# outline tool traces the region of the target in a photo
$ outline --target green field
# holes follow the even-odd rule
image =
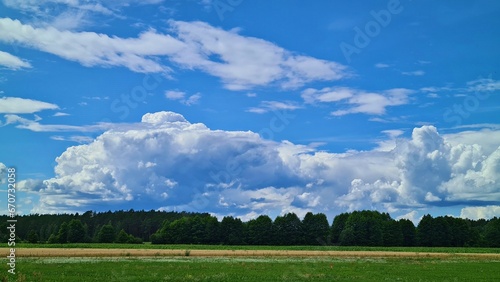
[[[245,245],[241,246],[227,245],[187,245],[183,244],[167,245],[153,245],[149,243],[141,244],[116,244],[94,243],[51,244],[36,244],[22,243],[15,246],[18,248],[79,248],[118,249],[183,249],[187,250],[191,249],[204,250],[294,250],[317,251],[384,251],[407,252],[451,253],[500,253],[500,248],[479,248],[465,247],[461,248],[457,247],[368,247],[346,246],[257,246]]]
[[[500,256],[496,255],[500,252],[498,248],[429,248],[419,247],[349,247],[327,246],[235,246],[213,245],[162,245],[98,244],[17,244],[16,249],[31,248],[84,248],[103,249],[153,249],[186,250],[181,256],[163,256],[137,257],[126,255],[110,258],[96,253],[96,257],[16,257],[16,275],[8,274],[6,264],[0,276],[0,281],[107,281],[235,281],[239,282],[252,281],[266,282],[270,281],[500,281]],[[293,250],[316,251],[320,250],[331,251],[357,251],[369,254],[363,256],[356,254],[352,257],[338,256],[317,257],[311,256],[297,257],[289,256],[231,257],[231,250],[269,250],[282,251]],[[414,258],[403,253],[401,257],[386,256],[377,257],[375,252],[442,253],[449,254],[443,257],[426,255]],[[230,255],[217,257],[189,256],[189,250],[225,250]],[[493,256],[464,256],[459,253],[493,253]],[[70,250],[58,249],[63,252]]]
[[[258,281],[262,282],[281,281],[500,281],[500,260],[495,260],[452,258],[448,259],[430,258],[413,259],[409,258],[390,259],[370,258],[214,258],[176,257],[178,258],[121,258],[117,259],[103,258],[19,258],[17,262],[16,275],[8,274],[6,270],[0,275],[3,281],[55,281],[59,282],[108,281],[202,281],[233,282]]]

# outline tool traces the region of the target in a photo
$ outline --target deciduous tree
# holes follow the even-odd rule
[[[97,236],[97,239],[99,243],[113,243],[115,240],[115,236],[116,236],[114,227],[110,224],[107,224],[102,226]]]

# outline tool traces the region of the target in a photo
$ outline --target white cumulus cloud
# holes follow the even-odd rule
[[[492,206],[471,207],[467,207],[462,209],[461,212],[460,217],[464,218],[477,219],[489,219],[495,217],[500,217],[500,205],[490,205]]]
[[[32,212],[84,211],[90,209],[125,209],[131,206],[148,209],[204,211],[250,217],[259,214],[275,215],[290,211],[302,214],[308,211],[327,212],[331,215],[347,210],[374,208],[391,212],[416,210],[437,205],[441,206],[490,204],[500,201],[500,148],[490,152],[483,150],[481,144],[452,144],[432,126],[415,128],[410,139],[399,138],[393,150],[351,151],[340,154],[329,153],[307,146],[294,144],[287,141],[278,142],[263,139],[254,132],[213,130],[200,123],[191,123],[178,113],[160,112],[145,114],[140,123],[117,126],[105,132],[90,143],[71,147],[56,159],[55,178],[19,182],[20,189],[38,193],[40,197]],[[385,133],[391,137],[401,136],[399,129]]]

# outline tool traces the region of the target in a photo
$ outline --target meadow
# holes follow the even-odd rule
[[[132,257],[110,258],[57,258],[19,258],[17,264],[17,272],[15,276],[8,274],[6,270],[0,275],[1,281],[57,281],[74,282],[95,281],[214,281],[220,282],[229,281],[233,282],[258,281],[266,282],[279,281],[499,281],[500,260],[457,257],[443,258],[436,257],[420,258],[394,258],[346,257],[342,258],[328,257],[275,258],[271,257],[246,258],[226,257],[167,257],[145,258]]]
[[[33,244],[24,243],[16,245],[16,275],[9,274],[7,265],[0,275],[0,281],[127,281],[259,281],[263,282],[272,281],[500,281],[500,249],[496,248],[375,247],[315,246],[238,246],[216,245],[168,245],[136,244],[100,244],[96,243],[74,244]],[[0,248],[1,256],[7,255],[8,248]]]
[[[128,244],[106,243],[78,243],[56,244],[38,244],[22,243],[16,244],[17,248],[80,248],[105,249],[155,249],[178,250],[190,250],[194,249],[199,250],[293,250],[316,251],[372,251],[405,252],[440,253],[495,253],[500,254],[500,248],[487,248],[465,247],[379,247],[357,246],[333,246],[329,245],[321,246],[275,246],[261,245],[257,246],[251,245],[212,245],[190,244],[152,244],[148,242],[143,244]]]

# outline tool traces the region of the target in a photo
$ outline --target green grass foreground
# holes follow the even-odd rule
[[[8,273],[6,267],[0,277],[0,281],[53,281],[57,282],[114,281],[204,281],[231,282],[260,281],[264,282],[281,281],[415,281],[497,281],[500,277],[500,261],[496,260],[453,258],[448,259],[430,258],[400,258],[396,259],[350,258],[207,258],[182,257],[179,258],[21,258],[17,261],[16,274],[12,275]]]
[[[52,244],[40,244],[18,243],[15,248],[85,248],[108,249],[150,249],[187,250],[191,249],[202,250],[293,250],[316,251],[367,251],[412,252],[447,253],[500,253],[500,248],[450,247],[373,247],[351,246],[264,246],[240,245],[195,245],[183,244],[163,245],[161,244],[155,245],[148,243],[141,244],[91,243]]]

